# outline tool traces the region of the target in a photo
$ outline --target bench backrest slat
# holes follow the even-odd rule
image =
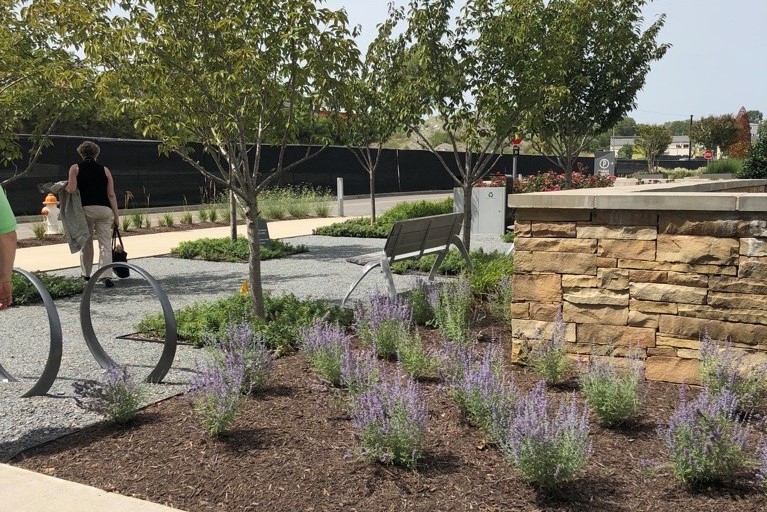
[[[401,254],[418,253],[422,254],[426,251],[441,247],[447,247],[453,236],[459,233],[462,225],[463,213],[453,213],[413,219],[395,222],[387,240],[384,250],[387,256],[391,258]]]

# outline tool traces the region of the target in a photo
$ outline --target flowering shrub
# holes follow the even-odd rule
[[[555,322],[551,337],[543,340],[536,346],[530,350],[528,361],[531,368],[538,373],[542,375],[545,381],[549,384],[556,384],[562,381],[570,371],[571,363],[564,346],[566,339],[566,327],[560,309]]]
[[[362,457],[369,461],[378,461],[388,464],[400,464],[411,468],[415,466],[421,455],[422,445],[428,416],[426,407],[417,385],[413,380],[408,378],[404,384],[398,376],[391,376],[381,380],[372,390],[356,396],[352,416],[362,450]]]
[[[642,405],[642,398],[640,390],[643,377],[641,367],[636,361],[629,371],[619,372],[612,363],[595,361],[591,366],[588,372],[580,377],[580,382],[587,403],[596,414],[602,424],[608,426],[612,426],[630,423],[637,419]]]
[[[230,358],[232,364],[242,365],[244,369],[242,393],[246,394],[263,391],[266,387],[268,376],[274,365],[274,356],[268,348],[265,340],[262,334],[253,332],[248,323],[228,327],[226,336],[212,341],[211,346],[215,348],[211,353],[213,357],[219,364],[226,365],[226,357]]]
[[[434,312],[434,323],[448,341],[464,343],[468,343],[468,336],[471,325],[471,296],[470,283],[464,278],[457,281],[446,284],[441,287],[431,289],[428,296],[428,301]]]
[[[453,383],[452,394],[469,420],[483,431],[490,443],[498,443],[508,429],[508,423],[518,392],[513,380],[507,380],[502,367],[498,364],[501,360],[499,352],[495,347],[485,351],[483,356],[479,363],[466,365],[463,374]]]
[[[447,341],[442,346],[438,355],[439,361],[439,373],[441,379],[451,385],[461,380],[468,368],[471,368],[476,355],[472,345]]]
[[[415,378],[435,377],[438,366],[438,362],[425,348],[419,336],[416,331],[415,333],[401,338],[397,347],[397,357],[401,367],[405,373]]]
[[[146,392],[146,387],[142,384],[136,382],[130,376],[126,365],[109,365],[106,370],[105,379],[103,383],[93,381],[77,382],[72,383],[77,405],[83,408],[104,416],[110,421],[119,424],[124,424],[134,417]]]
[[[767,495],[767,440],[761,444],[758,456],[759,466],[757,477],[760,482],[763,489]]]
[[[327,324],[318,318],[311,327],[303,328],[301,332],[304,347],[311,365],[322,378],[334,385],[339,386],[342,380],[341,363],[343,354],[350,350],[348,338],[339,326]]]
[[[744,450],[748,435],[748,427],[740,424],[737,420],[737,399],[731,392],[724,390],[716,396],[705,388],[694,401],[687,401],[683,393],[678,408],[669,420],[667,427],[659,427],[659,432],[668,448],[675,476],[683,483],[693,486],[731,479],[745,464],[747,457]]]
[[[729,342],[719,347],[706,332],[701,340],[700,351],[701,357],[700,372],[702,385],[709,389],[712,394],[718,395],[726,390],[734,394],[740,407],[744,409],[750,409],[763,405],[767,399],[767,381],[763,378],[767,371],[767,366],[764,365],[744,371],[742,357],[736,355]]]
[[[541,381],[529,394],[517,401],[509,428],[500,445],[503,453],[520,472],[525,480],[547,491],[553,491],[561,485],[572,480],[579,469],[584,466],[591,454],[591,444],[589,437],[588,410],[578,411],[574,396],[568,403],[562,402],[556,414],[549,415],[545,383]]]
[[[347,388],[352,396],[366,392],[373,388],[379,381],[381,373],[376,355],[372,352],[364,351],[358,354],[351,350],[350,346],[347,344],[344,348],[341,359],[341,384]]]
[[[394,356],[400,342],[403,337],[409,336],[410,326],[412,322],[412,312],[407,299],[398,297],[393,298],[387,294],[375,293],[370,295],[367,301],[359,301],[355,310],[355,327],[358,335],[363,342],[373,347],[380,357],[387,358]]]
[[[554,173],[553,170],[530,177],[518,179],[514,181],[513,188],[514,193],[541,192],[564,190],[568,188],[574,189],[601,188],[613,186],[616,179],[614,176],[588,175],[574,170],[571,175],[571,182],[569,187],[564,173]]]
[[[225,353],[218,359],[212,358],[204,364],[197,375],[193,378],[188,393],[192,400],[194,409],[202,416],[203,425],[212,436],[217,436],[224,432],[234,420],[241,407],[247,399],[247,394],[243,394],[243,388],[247,389],[245,376],[246,370],[241,358],[235,353],[230,351]]]

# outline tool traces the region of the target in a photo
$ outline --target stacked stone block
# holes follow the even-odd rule
[[[754,364],[767,361],[767,213],[710,211],[668,211],[561,209],[517,209],[515,224],[515,252],[514,301],[512,307],[513,357],[518,357],[523,341],[549,336],[560,310],[566,326],[567,350],[576,357],[585,359],[635,355],[644,360],[646,377],[651,380],[697,383],[700,339],[706,331],[716,340],[728,339]]]

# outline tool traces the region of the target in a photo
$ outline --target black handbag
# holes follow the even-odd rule
[[[127,253],[124,249],[122,239],[117,226],[114,225],[112,237],[112,262],[127,262]],[[120,278],[128,278],[130,275],[130,269],[126,267],[116,267],[112,269],[116,276]]]

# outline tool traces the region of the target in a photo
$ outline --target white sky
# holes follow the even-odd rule
[[[657,0],[646,8],[645,17],[650,22],[662,11],[668,16],[659,40],[673,45],[662,60],[653,64],[644,88],[637,96],[638,109],[629,114],[641,123],[661,123],[666,121],[729,113],[735,114],[742,105],[748,110],[760,110],[767,115],[767,0]],[[388,0],[326,0],[325,5],[331,8],[346,8],[351,25],[362,25],[359,43],[363,52],[376,33],[376,25],[386,18]],[[403,0],[396,0],[396,5],[402,5]]]

